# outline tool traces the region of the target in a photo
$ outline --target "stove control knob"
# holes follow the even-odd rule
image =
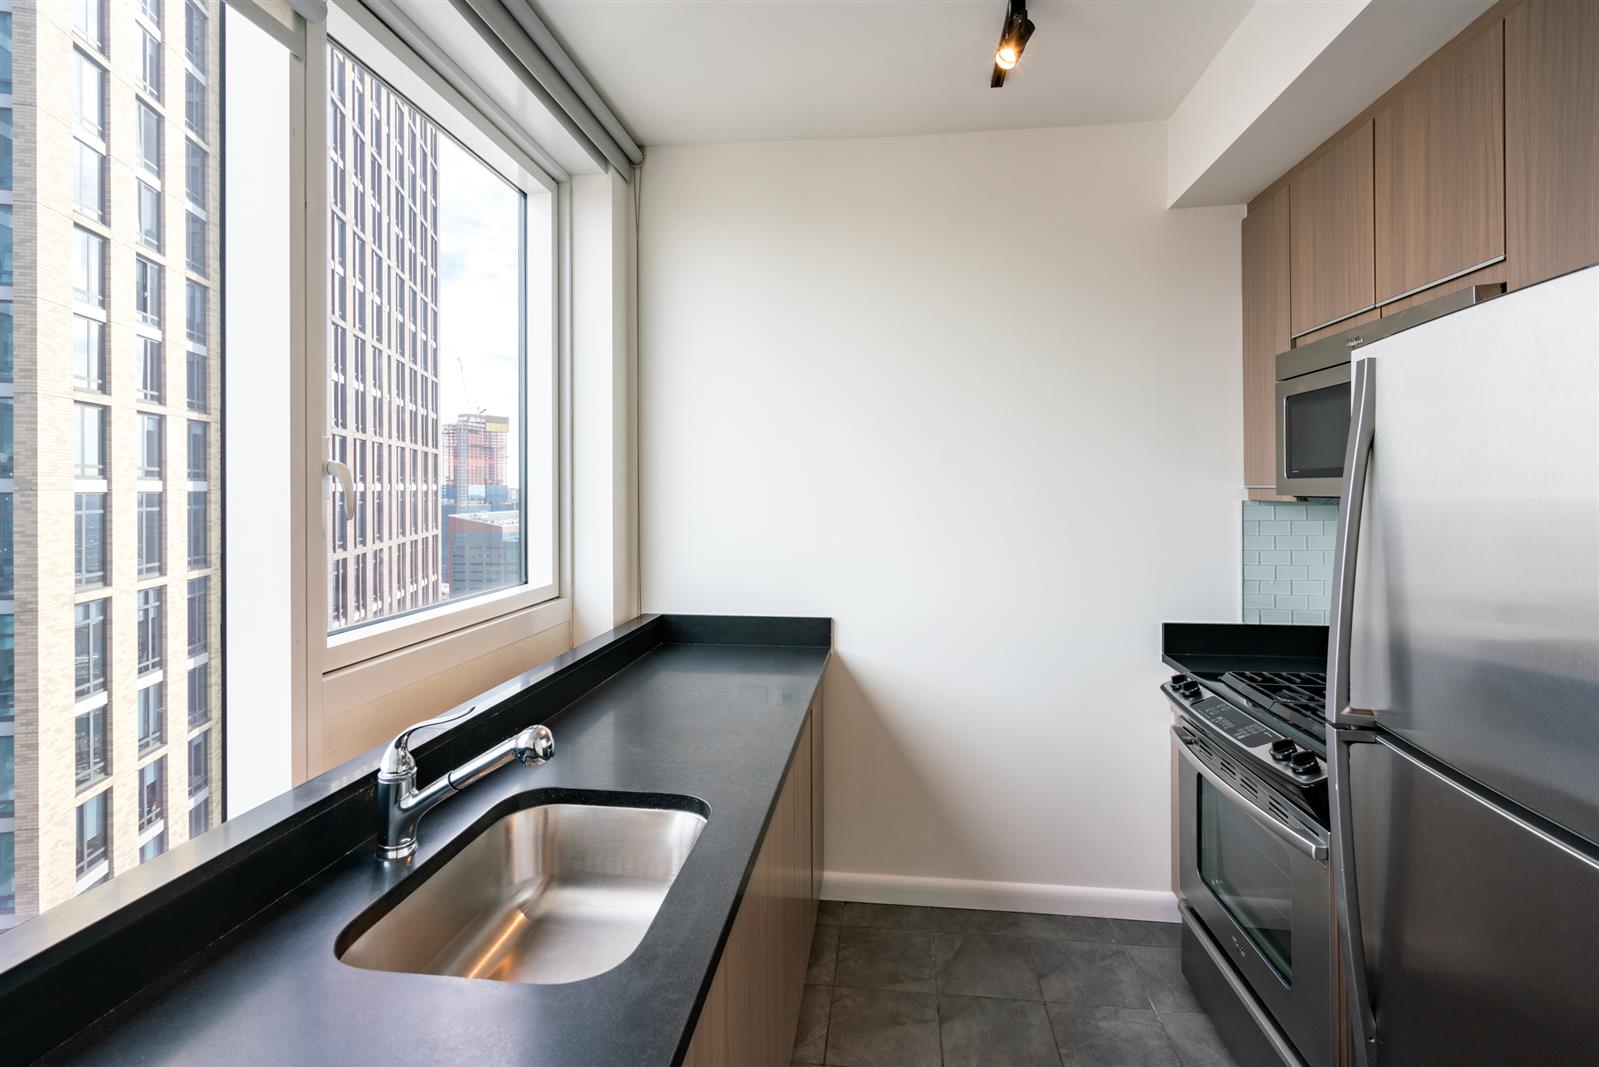
[[[1180,691],[1189,686],[1190,681],[1186,675],[1182,674],[1173,674],[1170,679],[1170,684],[1173,689]]]
[[[1289,760],[1290,769],[1297,775],[1308,776],[1315,774],[1319,769],[1318,760],[1314,753],[1308,750],[1301,750],[1294,753]]]
[[[1272,742],[1270,746],[1270,754],[1273,760],[1281,762],[1289,761],[1297,750],[1297,745],[1291,740],[1284,738]]]

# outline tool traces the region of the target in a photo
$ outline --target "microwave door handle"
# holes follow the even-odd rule
[[[1263,828],[1291,847],[1324,866],[1328,858],[1328,847],[1316,839],[1270,817],[1239,791],[1194,755],[1174,726],[1172,736],[1179,752],[1187,764],[1227,798],[1237,804]]]
[[[1350,428],[1345,456],[1342,498],[1334,557],[1331,610],[1332,623],[1329,629],[1326,716],[1331,723],[1370,725],[1370,717],[1350,715],[1350,651],[1353,621],[1352,608],[1360,527],[1374,441],[1376,361],[1367,359],[1356,362],[1353,369],[1353,393]]]

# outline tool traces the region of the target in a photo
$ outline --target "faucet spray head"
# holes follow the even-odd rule
[[[513,748],[516,758],[526,765],[539,765],[552,758],[554,754],[554,741],[552,732],[545,725],[535,725],[524,730],[517,735]]]

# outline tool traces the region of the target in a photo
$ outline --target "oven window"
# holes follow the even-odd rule
[[[1351,386],[1346,382],[1288,395],[1284,399],[1284,435],[1286,475],[1290,478],[1336,478],[1342,476],[1350,420]]]
[[[1201,879],[1285,982],[1292,979],[1291,932],[1292,928],[1291,853],[1279,840],[1257,824],[1251,815],[1200,778],[1198,785],[1198,813],[1199,833],[1198,866]]]

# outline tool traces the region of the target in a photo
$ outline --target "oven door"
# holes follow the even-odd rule
[[[1351,408],[1351,365],[1347,362],[1276,383],[1276,487],[1279,494],[1294,496],[1336,497],[1340,495]]]
[[[1333,1044],[1332,987],[1333,976],[1331,891],[1327,832],[1299,814],[1256,778],[1223,755],[1196,751],[1206,742],[1175,728],[1172,734],[1179,758],[1179,893],[1258,1002],[1308,1065],[1330,1064]],[[1250,798],[1250,793],[1276,801],[1265,808]]]

